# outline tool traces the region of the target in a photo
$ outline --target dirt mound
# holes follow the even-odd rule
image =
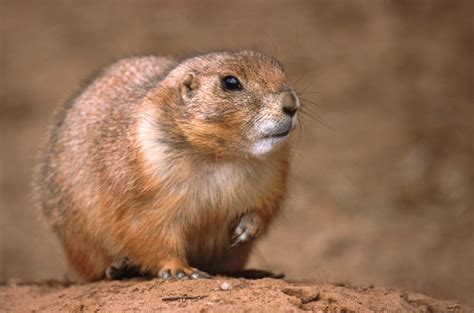
[[[332,312],[365,312],[378,311],[401,312],[474,312],[474,309],[461,305],[457,302],[437,300],[421,294],[371,287],[353,287],[324,284],[298,283],[274,279],[249,280],[218,277],[211,280],[164,282],[160,280],[142,281],[131,280],[127,281],[101,282],[82,285],[67,285],[57,282],[26,283],[14,282],[0,287],[0,311],[14,312],[63,311],[75,312],[162,311],[217,312],[260,312],[264,311],[271,312],[317,311]]]

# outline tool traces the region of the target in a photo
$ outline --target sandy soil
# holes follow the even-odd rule
[[[325,312],[381,312],[474,312],[474,309],[461,305],[457,302],[437,300],[418,293],[410,293],[399,290],[383,289],[370,286],[356,288],[348,286],[324,284],[297,283],[274,279],[249,280],[218,277],[211,280],[165,282],[161,280],[100,282],[83,285],[65,285],[56,281],[45,282],[34,284],[30,283],[12,282],[7,286],[0,287],[0,310],[10,312],[64,311],[75,312],[142,312],[165,311],[198,312],[298,312],[302,311]]]

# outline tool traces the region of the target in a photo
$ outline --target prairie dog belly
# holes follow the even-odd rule
[[[186,231],[187,251],[190,264],[211,273],[220,272],[220,265],[225,264],[225,270],[230,271],[239,269],[247,258],[247,253],[243,253],[243,257],[237,257],[243,252],[241,247],[232,248],[230,244],[233,230],[237,224],[238,219],[245,214],[253,213],[258,208],[265,207],[265,193],[271,193],[271,181],[275,180],[274,173],[263,164],[258,167],[231,163],[225,163],[208,167],[190,183],[187,191],[190,222]],[[246,251],[251,247],[243,247]],[[231,267],[229,263],[236,263]]]
[[[251,245],[232,248],[230,245],[232,236],[231,232],[237,224],[239,217],[257,211],[263,212],[268,209],[268,217],[265,221],[265,228],[270,218],[274,218],[276,206],[272,201],[278,201],[276,194],[281,192],[279,184],[275,186],[274,182],[279,180],[281,175],[272,168],[273,165],[263,162],[259,164],[248,164],[244,162],[223,162],[216,164],[202,165],[197,172],[188,172],[187,177],[183,177],[182,183],[168,183],[163,185],[172,186],[165,192],[180,200],[173,213],[175,217],[172,228],[182,228],[184,239],[186,243],[186,256],[191,266],[199,268],[210,273],[228,272],[241,269],[247,258]],[[163,208],[157,207],[157,212]],[[162,178],[162,182],[166,180]]]

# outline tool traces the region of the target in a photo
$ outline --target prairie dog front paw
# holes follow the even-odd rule
[[[231,240],[231,248],[238,246],[255,239],[261,231],[262,225],[262,220],[257,214],[253,213],[249,213],[242,216],[239,221],[233,232]]]

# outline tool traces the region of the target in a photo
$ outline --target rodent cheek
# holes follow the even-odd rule
[[[190,104],[186,107],[187,115],[191,117],[193,121],[197,121],[210,123],[214,123],[219,121],[222,114],[221,108],[219,107],[218,102],[214,101],[209,101],[209,97],[204,93],[198,93],[194,98]]]

